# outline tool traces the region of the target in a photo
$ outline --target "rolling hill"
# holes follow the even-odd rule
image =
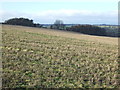
[[[20,87],[31,88],[35,87],[36,88],[113,88],[118,87],[117,80],[116,81],[118,67],[117,69],[118,62],[117,64],[118,54],[118,39],[116,38],[109,37],[95,36],[80,34],[72,32],[68,32],[56,30],[39,28],[27,27],[20,26],[6,25],[2,25],[2,42],[3,46],[1,47],[2,51],[2,56],[3,74],[3,78],[2,85],[3,83],[3,88],[15,88]]]

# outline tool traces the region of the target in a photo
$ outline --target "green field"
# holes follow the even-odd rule
[[[118,51],[117,38],[102,37],[79,34],[71,32],[58,31],[54,30],[46,29],[41,29],[37,28],[7,25],[3,25],[2,28],[2,42],[3,46],[1,47],[2,49],[3,81],[3,88],[8,88],[25,87],[30,88],[34,87],[41,88],[111,88],[118,87],[117,84],[116,80],[117,72],[117,63]]]

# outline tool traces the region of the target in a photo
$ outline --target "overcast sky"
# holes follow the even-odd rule
[[[118,22],[118,1],[120,0],[27,0],[24,2],[25,0],[21,0],[16,2],[15,0],[7,1],[9,0],[1,0],[1,5],[0,14],[2,18],[1,21],[7,20],[7,19],[15,17],[22,17],[29,18],[34,20],[34,22],[39,23],[55,23],[53,22],[57,19],[63,20],[64,23],[69,24],[117,24]]]

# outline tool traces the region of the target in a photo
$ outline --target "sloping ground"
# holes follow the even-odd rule
[[[86,35],[69,32],[60,31],[43,29],[27,27],[18,26],[14,26],[4,25],[3,28],[2,32],[3,42],[2,52],[3,66],[3,87],[15,88],[18,87],[28,87],[49,88],[57,88],[61,87],[62,88],[66,87],[73,88],[111,88],[118,87],[117,84],[116,80],[117,70],[117,64],[118,51],[117,40],[116,38],[102,37]]]
[[[107,44],[111,44],[118,45],[118,38],[110,37],[95,36],[82,34],[77,33],[73,32],[62,31],[58,30],[49,29],[39,28],[26,27],[20,26],[13,26],[12,28],[12,25],[7,25],[7,28],[4,24],[3,27],[4,28],[11,30],[12,29],[13,30],[14,29],[26,31],[26,32],[39,33],[50,35],[58,36],[72,38],[78,39],[91,41],[103,43]]]

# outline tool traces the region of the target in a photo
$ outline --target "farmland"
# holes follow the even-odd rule
[[[117,67],[118,49],[117,38],[105,37],[93,36],[62,31],[56,30],[37,28],[18,26],[7,25],[3,25],[2,28],[2,51],[3,79],[3,88],[15,88],[19,87],[34,88],[32,87],[39,88],[113,88],[118,87],[117,84],[116,80],[117,72]]]

